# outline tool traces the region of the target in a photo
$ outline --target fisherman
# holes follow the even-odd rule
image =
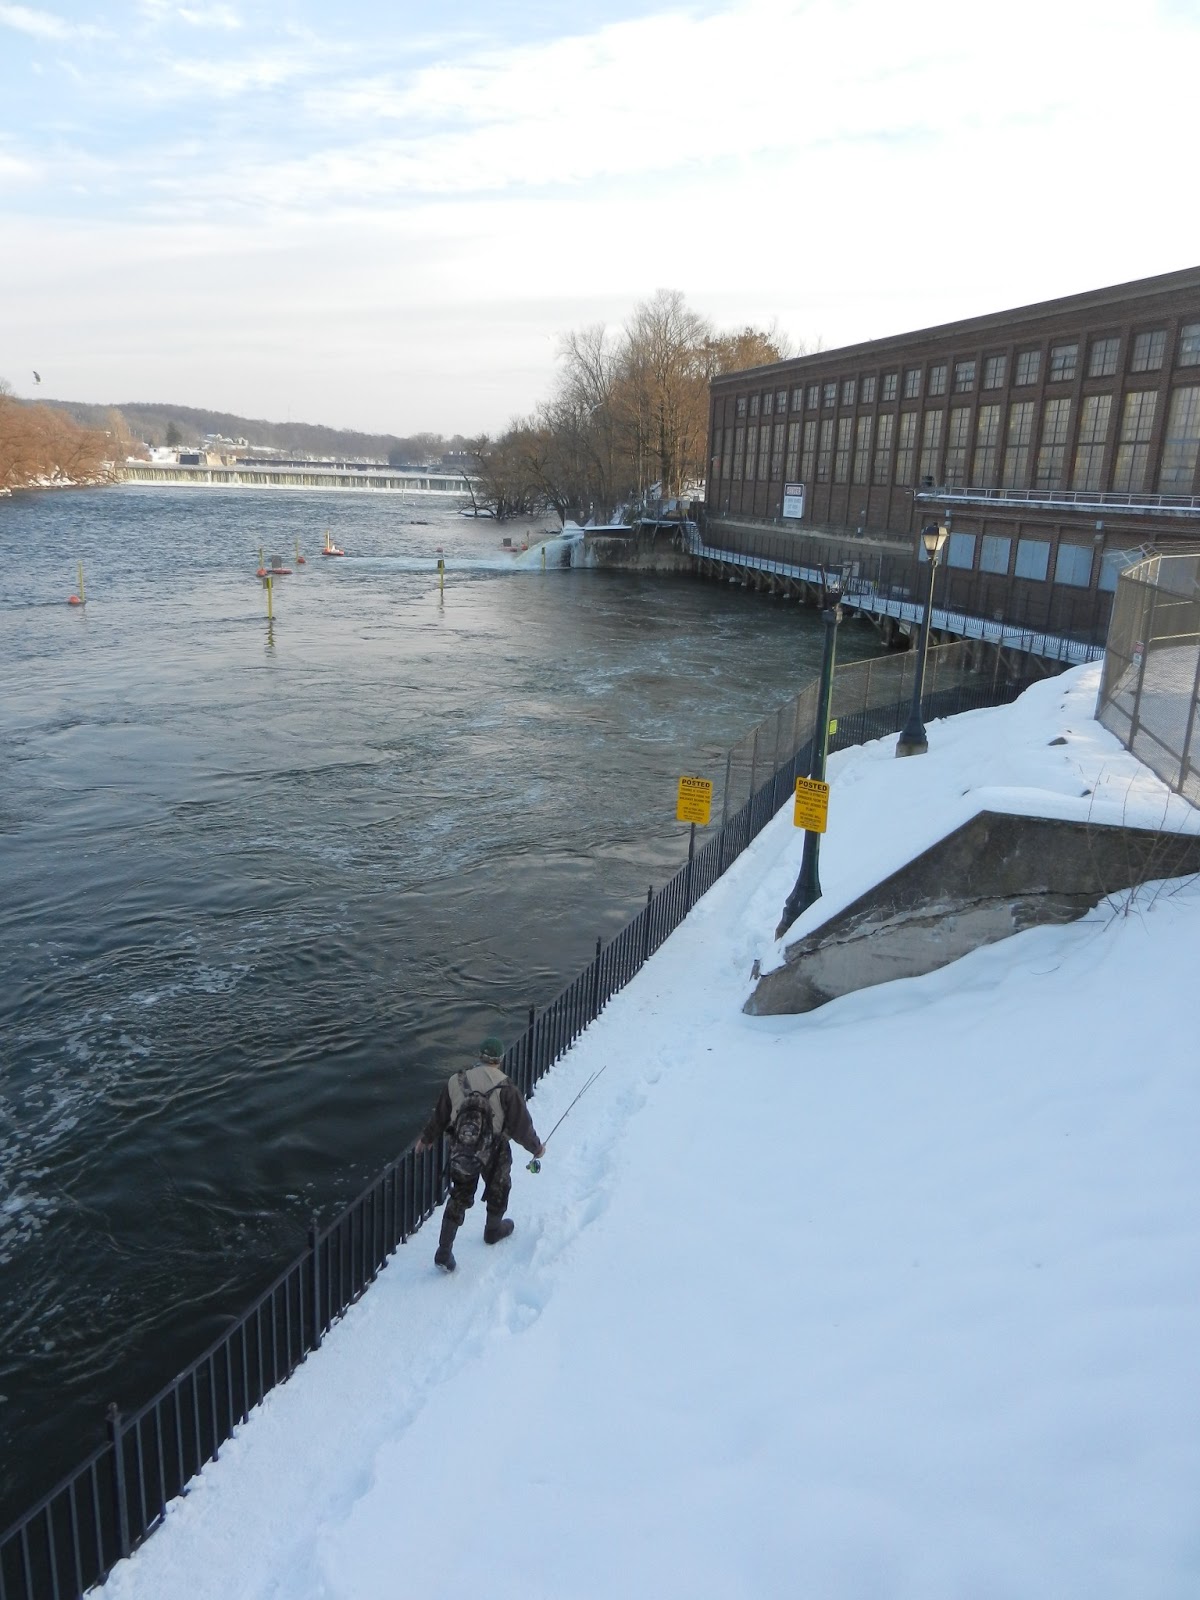
[[[478,1181],[483,1177],[486,1214],[484,1242],[493,1245],[513,1234],[514,1222],[505,1217],[511,1186],[512,1153],[510,1139],[515,1139],[536,1159],[544,1155],[546,1149],[535,1130],[522,1094],[499,1067],[505,1051],[502,1041],[492,1035],[482,1042],[477,1063],[452,1075],[441,1092],[433,1112],[414,1149],[419,1153],[431,1148],[443,1134],[450,1134],[449,1189],[434,1263],[445,1272],[454,1272],[456,1263],[452,1250],[454,1238],[475,1198]]]

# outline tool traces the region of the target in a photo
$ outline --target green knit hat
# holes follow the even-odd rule
[[[482,1060],[499,1063],[505,1054],[505,1047],[502,1040],[496,1036],[488,1036],[479,1047],[479,1055]]]

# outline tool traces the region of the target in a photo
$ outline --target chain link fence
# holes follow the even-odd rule
[[[1097,716],[1135,756],[1193,804],[1200,803],[1200,555],[1195,553],[1153,556],[1128,569],[1118,579]]]
[[[795,776],[806,773],[816,727],[819,686],[816,680],[756,726],[727,753],[720,819],[724,825],[774,777],[779,774],[778,793],[772,796],[774,809],[786,799]],[[1008,703],[1035,681],[1060,671],[1062,666],[983,641],[964,640],[928,650],[922,700],[926,720],[984,706]],[[829,752],[877,738],[902,728],[910,707],[919,652],[913,649],[841,666],[834,672]]]

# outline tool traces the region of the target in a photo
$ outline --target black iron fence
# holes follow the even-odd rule
[[[1195,804],[1200,804],[1200,554],[1156,555],[1135,565],[1119,577],[1097,714],[1099,720],[1164,781]]]
[[[0,1600],[77,1600],[143,1542],[163,1520],[166,1509],[276,1384],[285,1380],[317,1348],[333,1322],[362,1295],[393,1253],[433,1213],[446,1192],[445,1148],[419,1153],[410,1146],[328,1227],[314,1222],[306,1251],[183,1373],[128,1417],[110,1407],[107,1440],[0,1538]],[[526,1095],[686,917],[691,908],[763,829],[808,771],[815,734],[816,688],[805,690],[739,745],[727,762],[722,821],[702,846],[610,941],[597,941],[595,958],[542,1012],[531,1008],[527,1029],[507,1052],[503,1067]],[[1008,701],[1056,667],[982,644],[962,642],[929,652],[925,720]],[[901,728],[910,709],[903,658],[848,665],[836,674],[832,750],[881,736]]]
[[[1049,633],[1063,640],[1100,647],[1104,645],[1113,598],[1111,592],[1060,583],[945,565],[938,572],[934,607],[1034,635]],[[819,537],[783,527],[753,528],[711,512],[704,523],[703,538],[707,546],[783,566],[848,567],[853,582],[883,599],[924,601],[928,585],[928,568],[916,557],[832,537]]]

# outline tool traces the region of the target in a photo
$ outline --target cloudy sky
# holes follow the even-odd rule
[[[442,0],[442,4],[125,0],[0,2],[0,374],[26,395],[41,371],[41,395],[106,402],[162,400],[388,432],[496,430],[551,391],[559,335],[595,321],[616,325],[659,286],[676,289],[720,327],[775,321],[793,340],[840,344],[1195,264],[1200,255],[1191,182],[1200,0],[1010,0],[991,8],[941,0],[686,0],[668,10],[650,0]]]

